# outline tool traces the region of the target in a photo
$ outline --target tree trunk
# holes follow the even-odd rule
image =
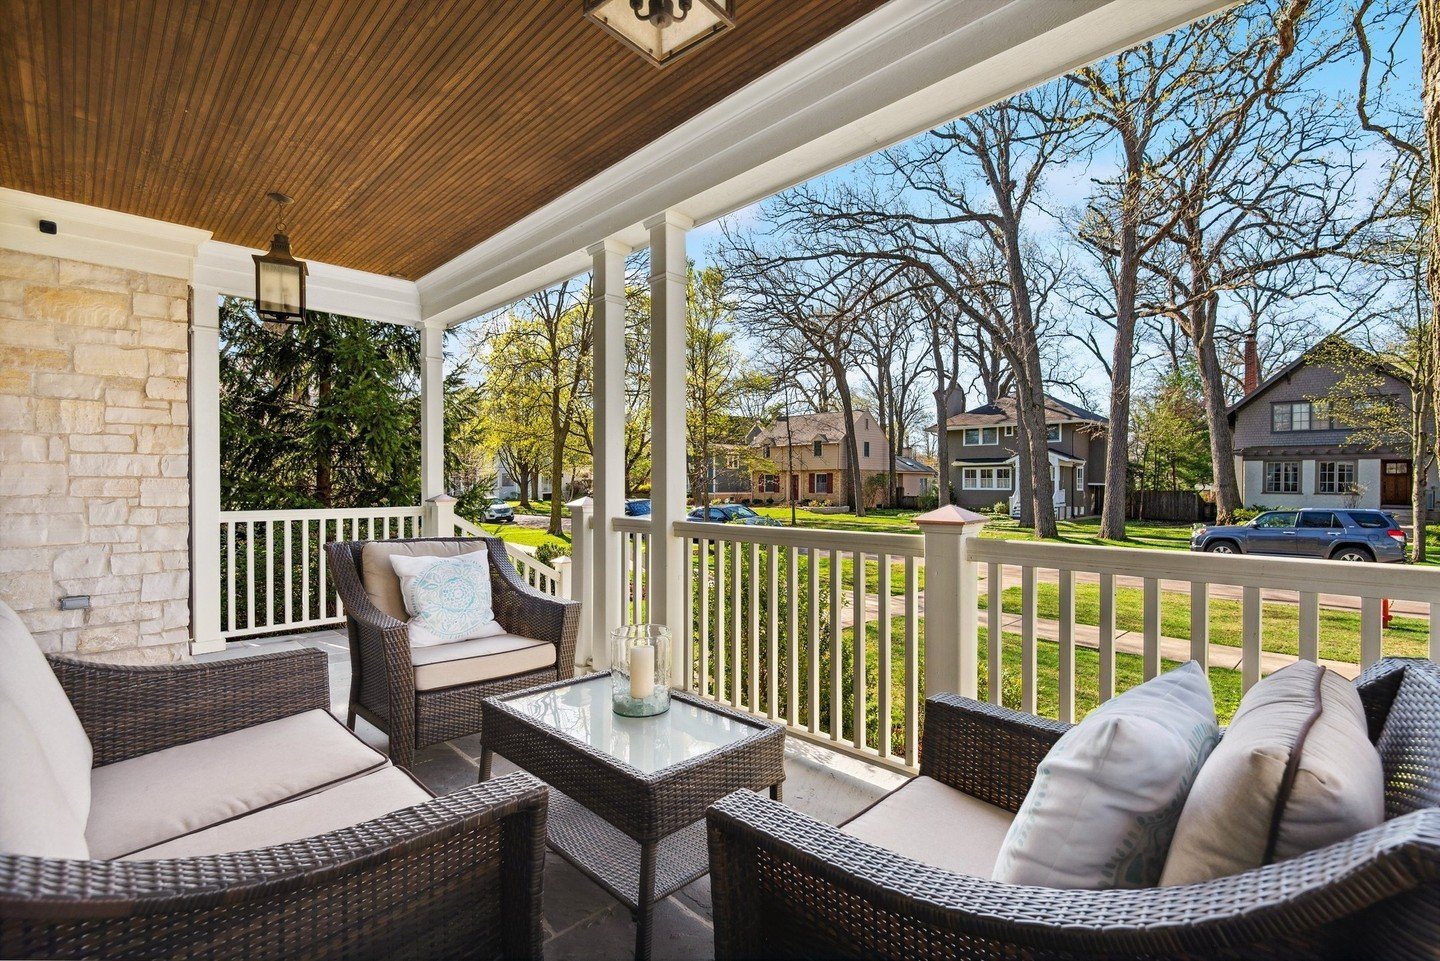
[[[1421,27],[1422,82],[1425,136],[1429,165],[1429,220],[1427,285],[1430,302],[1430,334],[1432,338],[1432,377],[1437,379],[1431,396],[1440,397],[1440,0],[1420,0],[1418,5]],[[1415,516],[1417,542],[1421,542],[1421,515],[1418,511]],[[1436,457],[1440,460],[1440,429],[1434,439]],[[1419,548],[1423,553],[1423,543],[1418,543]]]
[[[1099,535],[1103,539],[1124,540],[1126,536],[1125,524],[1128,465],[1128,441],[1136,317],[1135,312],[1138,284],[1139,259],[1136,221],[1140,200],[1136,183],[1137,174],[1132,173],[1127,184],[1126,197],[1121,206],[1121,235],[1115,288],[1116,298],[1116,325],[1112,357],[1112,387],[1106,444],[1105,479],[1107,492],[1116,492],[1118,496],[1105,498],[1102,508]]]
[[[530,492],[531,472],[528,466],[520,469],[517,477],[519,490],[520,506],[528,510],[531,506]]]
[[[1235,471],[1233,437],[1228,418],[1223,379],[1214,338],[1215,314],[1218,297],[1213,295],[1194,305],[1191,336],[1202,386],[1203,400],[1210,444],[1217,511],[1217,523],[1226,524],[1232,521],[1234,513],[1242,504]]]
[[[1019,393],[1017,384],[1017,418],[1015,438],[1016,464],[1015,495],[1019,510],[1018,521],[1022,526],[1033,527],[1035,522],[1034,504],[1033,462],[1027,454],[1030,449],[1030,426],[1028,420],[1019,415]]]
[[[849,498],[852,509],[857,517],[865,517],[865,506],[860,480],[859,442],[856,435],[852,396],[842,370],[836,369],[832,371],[835,377],[845,423],[845,448],[849,489]]]

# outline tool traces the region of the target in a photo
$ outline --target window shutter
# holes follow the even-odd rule
[[[811,473],[807,475],[808,493],[815,493],[815,473]]]

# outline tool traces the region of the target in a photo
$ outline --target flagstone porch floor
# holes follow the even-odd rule
[[[551,961],[633,958],[634,926],[627,909],[553,852],[547,858],[545,881],[545,957]],[[905,781],[900,774],[792,737],[787,741],[785,803],[832,824],[845,820]],[[707,875],[688,886],[656,907],[654,958],[712,959],[713,935],[709,880]],[[226,652],[198,657],[202,660],[254,655],[305,646],[322,650],[329,658],[332,711],[344,718],[350,677],[349,649],[343,632],[328,630],[304,634],[231,642]],[[430,747],[420,753],[413,773],[435,793],[455,792],[477,782],[480,738],[472,736]],[[377,748],[385,749],[386,736],[362,720],[358,722],[358,733]],[[516,769],[499,756],[493,764],[496,776]]]

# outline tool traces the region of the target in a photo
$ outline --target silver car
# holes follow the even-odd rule
[[[482,522],[500,524],[514,522],[514,511],[512,506],[501,498],[492,498],[484,507],[481,512]]]
[[[1269,511],[1242,525],[1202,526],[1192,532],[1190,550],[1222,554],[1278,555],[1332,559],[1353,562],[1406,562],[1407,535],[1392,515],[1378,510],[1348,509],[1310,509]]]

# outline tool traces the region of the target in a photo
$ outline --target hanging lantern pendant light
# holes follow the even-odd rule
[[[585,16],[608,31],[659,66],[664,66],[734,26],[733,12],[734,0],[585,0]]]
[[[263,255],[253,255],[256,267],[256,311],[262,320],[285,323],[298,323],[303,319],[305,310],[305,288],[308,269],[306,262],[297,260],[292,256],[284,219],[284,207],[294,201],[288,195],[272,191],[266,196],[276,203],[279,209],[278,225],[268,252]]]

